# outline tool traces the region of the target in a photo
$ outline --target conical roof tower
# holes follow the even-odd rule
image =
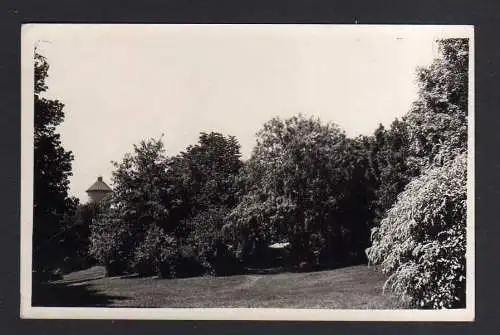
[[[102,177],[100,175],[97,179],[97,181],[92,184],[86,191],[88,195],[91,202],[98,202],[100,201],[109,194],[112,193],[112,189],[104,182]]]

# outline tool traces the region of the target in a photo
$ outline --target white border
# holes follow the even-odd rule
[[[31,307],[32,229],[33,205],[33,138],[34,134],[33,115],[34,104],[33,99],[33,55],[35,43],[47,30],[62,29],[69,25],[59,24],[26,24],[22,26],[21,51],[21,173],[21,292],[20,317],[28,319],[114,319],[173,320],[281,320],[306,321],[473,321],[475,316],[475,244],[474,201],[475,197],[474,126],[474,26],[386,25],[314,25],[314,29],[334,29],[344,34],[363,31],[389,32],[425,29],[435,33],[437,37],[466,37],[470,39],[469,86],[468,150],[467,247],[467,286],[466,293],[467,305],[466,309],[446,310],[349,310],[303,309],[239,308],[75,308]],[[309,25],[149,25],[121,24],[117,25],[97,24],[77,24],[88,29],[104,29],[108,27],[124,29],[150,29],[174,27],[204,26],[204,29],[221,29],[238,26],[238,29],[308,29]]]

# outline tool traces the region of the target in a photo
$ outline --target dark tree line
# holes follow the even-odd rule
[[[404,128],[398,120],[389,131],[379,128],[374,136],[351,139],[335,124],[324,124],[320,120],[299,115],[285,120],[275,118],[266,123],[258,134],[257,144],[249,160],[243,162],[240,157],[239,146],[235,138],[217,133],[202,133],[197,144],[190,146],[179,155],[168,157],[160,139],[140,142],[121,162],[115,163],[116,170],[113,174],[114,194],[102,208],[92,227],[91,253],[100,262],[108,267],[109,274],[135,272],[172,277],[206,274],[229,274],[242,271],[246,267],[272,266],[275,255],[268,246],[279,242],[288,242],[286,263],[282,264],[292,269],[339,266],[367,262],[365,250],[370,246],[370,231],[393,201],[408,179],[403,168],[406,140]]]
[[[48,89],[46,82],[49,66],[47,60],[41,55],[35,52],[34,83],[34,183],[33,194],[34,198],[33,211],[33,269],[36,273],[41,275],[49,273],[65,261],[67,253],[63,252],[64,245],[67,241],[65,231],[62,227],[77,205],[77,200],[68,197],[69,179],[71,175],[71,163],[73,159],[72,153],[64,149],[61,144],[60,134],[56,132],[56,127],[63,122],[64,118],[63,104],[57,100],[46,99],[43,94]]]

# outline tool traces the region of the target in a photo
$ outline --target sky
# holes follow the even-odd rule
[[[200,132],[215,131],[235,136],[239,141],[243,158],[248,158],[256,140],[255,134],[265,122],[276,116],[284,118],[301,113],[306,116],[315,116],[326,122],[335,122],[351,136],[372,134],[379,123],[387,125],[407,112],[417,93],[416,68],[429,64],[436,55],[438,34],[433,29],[411,29],[323,26],[239,25],[195,25],[147,26],[121,25],[115,26],[70,25],[66,26],[48,26],[38,34],[38,49],[50,63],[47,97],[56,98],[65,104],[66,119],[59,128],[63,146],[75,154],[69,194],[87,201],[86,189],[100,176],[111,186],[112,161],[120,161],[140,140],[163,137],[168,155],[175,155],[197,141]]]

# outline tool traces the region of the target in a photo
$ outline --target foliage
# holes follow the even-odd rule
[[[105,265],[109,276],[118,275],[126,271],[133,254],[131,248],[132,235],[128,225],[120,216],[120,212],[112,204],[113,202],[112,197],[105,199],[101,205],[102,209],[92,223],[91,228],[90,245],[89,252],[95,258],[99,264]]]
[[[103,222],[98,222],[92,250],[101,262],[124,262],[123,269],[148,274],[158,273],[163,276],[179,276],[198,271],[195,263],[199,261],[195,251],[199,251],[206,264],[212,262],[206,249],[211,242],[204,239],[208,235],[198,238],[190,232],[200,230],[195,225],[209,208],[223,208],[227,205],[234,205],[235,196],[234,178],[241,164],[239,157],[239,146],[233,137],[225,137],[216,133],[206,134],[202,133],[198,144],[190,147],[181,155],[171,158],[166,157],[162,142],[158,140],[151,140],[134,147],[134,153],[125,155],[121,163],[115,163],[116,169],[113,174],[114,192],[110,200],[112,205],[106,215],[102,216]],[[190,248],[181,242],[187,238],[191,240]],[[212,232],[211,228],[204,232]],[[218,223],[217,230],[222,225]]]
[[[70,271],[79,270],[90,266],[94,264],[94,259],[90,256],[90,252],[89,248],[90,244],[90,228],[94,220],[97,216],[101,206],[97,203],[75,204],[74,212],[66,216],[62,223],[64,231],[62,234],[61,242],[65,257],[63,265],[65,271]]]
[[[366,255],[364,250],[370,245],[370,230],[374,223],[374,212],[372,206],[376,196],[375,178],[370,173],[369,149],[367,148],[368,138],[361,136],[354,139],[347,139],[346,158],[348,165],[344,167],[343,182],[335,188],[340,195],[336,210],[333,214],[334,223],[339,227],[339,233],[335,234],[330,252],[325,254],[326,261],[330,259],[341,258],[343,264],[366,263]],[[336,173],[342,173],[338,169]]]
[[[181,240],[181,251],[178,267],[184,267],[184,272],[192,271],[194,275],[199,271],[212,274],[224,274],[220,264],[231,261],[231,254],[219,238],[219,232],[228,208],[234,207],[237,201],[237,177],[242,164],[239,151],[241,147],[233,136],[225,136],[219,133],[212,132],[210,133],[201,133],[197,144],[189,146],[185,151],[170,160],[169,165],[169,179],[171,183],[173,192],[180,194],[183,201],[182,206],[177,211],[174,219],[178,222],[176,232],[177,237]],[[202,268],[197,268],[194,263],[198,263]]]
[[[242,174],[244,190],[241,201],[228,216],[228,225],[225,230],[236,239],[240,249],[243,253],[264,247],[269,243],[287,240],[291,243],[292,256],[297,264],[303,261],[316,262],[321,253],[334,252],[338,262],[352,251],[349,246],[337,243],[345,235],[359,229],[368,233],[364,220],[358,221],[354,219],[349,221],[343,210],[349,211],[357,207],[349,202],[357,196],[364,196],[357,188],[350,189],[354,184],[361,185],[358,180],[354,181],[358,174],[357,160],[364,160],[365,156],[349,149],[356,147],[356,142],[347,140],[343,132],[335,124],[323,124],[316,118],[307,119],[300,115],[286,120],[276,118],[266,123],[258,135],[258,141],[251,158],[246,164]]]
[[[461,154],[453,160],[441,167],[436,167],[425,171],[421,176],[409,183],[405,190],[400,195],[395,205],[390,209],[386,218],[382,220],[380,227],[373,230],[373,245],[368,251],[369,260],[376,264],[380,264],[383,271],[391,275],[387,283],[411,306],[423,308],[453,308],[465,306],[466,202],[467,198],[466,183],[466,173],[467,163],[465,154]]]
[[[134,153],[126,155],[121,163],[115,163],[116,170],[113,175],[115,191],[109,202],[92,223],[90,252],[114,274],[130,271],[172,277],[206,274],[223,275],[241,271],[241,267],[263,262],[268,265],[269,243],[290,242],[290,261],[301,270],[309,271],[316,265],[345,265],[369,261],[379,265],[390,277],[387,283],[408,305],[425,308],[449,308],[465,306],[465,263],[468,41],[461,39],[440,40],[440,56],[429,67],[417,70],[420,87],[417,100],[403,120],[395,120],[388,129],[380,126],[373,135],[348,138],[338,126],[300,115],[284,120],[275,118],[266,123],[257,135],[257,144],[250,159],[243,163],[240,157],[240,146],[234,137],[215,133],[201,133],[198,142],[175,157],[167,157],[161,141],[151,140],[134,147]]]
[[[133,267],[140,275],[154,275],[158,274],[164,277],[169,275],[172,273],[172,269],[167,265],[174,263],[177,257],[177,239],[171,234],[167,234],[162,228],[157,225],[151,225],[146,232],[144,239],[135,250],[133,265]]]
[[[187,189],[192,215],[196,215],[198,211],[203,211],[211,207],[233,207],[236,202],[235,194],[236,190],[235,179],[242,164],[240,158],[240,147],[236,139],[232,136],[225,136],[219,133],[212,132],[210,133],[201,133],[198,143],[189,147],[177,157],[175,167],[180,167],[180,173],[183,179],[183,186]]]
[[[418,97],[411,110],[405,117],[408,127],[411,155],[409,162],[413,169],[421,170],[430,165],[440,165],[453,158],[467,149],[468,74],[469,52],[468,39],[447,39],[439,41],[440,56],[427,68],[420,68],[418,72],[418,79],[420,87]]]
[[[467,123],[468,91],[468,39],[447,39],[439,42],[440,56],[427,68],[420,69],[418,75],[420,90],[412,109],[404,118],[408,135],[408,153],[407,162],[409,171],[419,176],[408,184],[386,216],[372,234],[373,245],[367,252],[370,261],[381,266],[382,270],[391,275],[387,283],[411,306],[425,308],[453,308],[465,306],[465,246],[466,219]]]
[[[231,247],[227,245],[222,233],[222,229],[224,225],[224,221],[228,213],[227,209],[222,207],[218,208],[212,207],[198,214],[190,219],[187,224],[190,232],[186,242],[188,245],[193,246],[198,261],[204,269],[205,274],[218,275],[225,275],[237,273],[241,271],[240,265]]]
[[[368,149],[370,158],[369,169],[374,190],[374,199],[371,205],[371,210],[374,216],[374,225],[376,226],[385,215],[387,210],[390,209],[396,200],[398,195],[404,188],[407,183],[415,176],[416,172],[409,169],[407,162],[409,155],[409,141],[408,137],[407,124],[403,121],[396,119],[388,130],[384,126],[380,125],[369,139]]]
[[[96,221],[95,228],[91,238],[92,246],[92,252],[98,260],[106,264],[115,263],[121,264],[120,269],[131,269],[137,264],[141,264],[142,269],[144,266],[144,250],[148,250],[149,246],[140,246],[152,240],[145,240],[147,233],[154,227],[164,229],[167,233],[175,230],[175,224],[169,220],[169,203],[164,201],[169,191],[169,185],[167,175],[168,163],[161,140],[148,140],[134,146],[134,154],[126,154],[121,163],[115,163],[116,169],[113,173],[114,190],[106,210]],[[172,198],[169,202],[176,202],[178,199]],[[153,269],[156,265],[154,262],[150,264]],[[142,252],[135,250],[140,247]],[[140,259],[134,259],[135,254]]]
[[[164,228],[168,231],[172,231],[175,227],[171,226],[168,217],[169,211],[168,204],[164,201],[169,190],[169,182],[167,176],[168,164],[168,160],[165,154],[164,146],[161,140],[151,140],[147,141],[143,141],[138,145],[134,145],[134,150],[133,154],[126,154],[121,163],[114,163],[116,169],[113,173],[113,183],[114,187],[113,196],[113,204],[121,214],[123,220],[132,226],[133,232],[137,239],[141,240],[149,225],[156,224]],[[172,202],[177,199],[171,199]]]
[[[71,163],[73,159],[72,153],[64,149],[61,144],[60,134],[56,133],[56,127],[62,123],[64,119],[63,104],[57,100],[51,100],[44,97],[43,93],[47,91],[46,79],[48,75],[49,65],[45,57],[35,52],[34,85],[34,201],[33,234],[33,269],[41,272],[55,270],[63,261],[66,256],[61,248],[61,235],[64,231],[61,223],[74,209],[75,200],[68,198],[69,177],[71,176]]]

